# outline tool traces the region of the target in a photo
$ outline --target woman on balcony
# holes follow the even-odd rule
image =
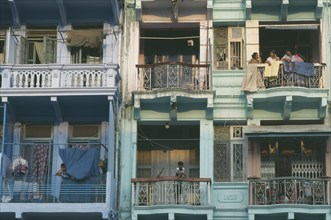
[[[254,52],[251,57],[252,57],[248,63],[251,64],[256,64],[261,63],[261,58],[260,58],[258,53],[256,52]]]

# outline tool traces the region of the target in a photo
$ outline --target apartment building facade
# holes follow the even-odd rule
[[[173,0],[135,1],[126,0],[124,5],[123,38],[122,44],[123,106],[121,113],[121,125],[119,185],[119,219],[237,219],[248,220],[271,219],[330,219],[330,178],[331,167],[330,142],[330,2],[314,0],[304,1],[266,1],[244,0],[226,1],[222,0],[180,1]],[[281,59],[288,49],[301,55],[306,62],[292,65],[307,65],[308,72],[288,70],[285,63],[280,63],[271,78],[266,61],[271,50],[275,50]],[[263,62],[250,65],[251,54],[258,52]],[[178,177],[179,161],[184,162],[185,178]]]
[[[89,1],[6,1],[0,1],[0,64],[1,128],[1,199],[0,207],[1,218],[40,219],[52,218],[71,219],[116,219],[116,201],[117,183],[116,152],[117,114],[121,100],[120,93],[119,50],[121,35],[119,24],[120,16],[120,1],[105,1],[101,0]]]

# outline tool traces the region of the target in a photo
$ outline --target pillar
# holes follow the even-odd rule
[[[214,136],[214,132],[213,121],[211,120],[206,120],[204,119],[200,121],[200,177],[203,178],[209,178],[213,179],[214,163],[213,165],[214,159],[214,154],[213,156],[214,148],[213,150]]]

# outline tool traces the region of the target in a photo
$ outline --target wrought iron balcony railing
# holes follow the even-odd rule
[[[178,205],[176,204],[185,205],[206,206],[210,205],[210,193],[211,179],[207,178],[189,178],[167,177],[162,177],[158,178],[140,178],[132,179],[132,202],[134,206],[166,205]]]
[[[306,76],[293,72],[285,72],[282,64],[280,64],[278,74],[278,76],[274,78],[268,78],[264,77],[265,67],[266,64],[258,64],[258,73],[261,74],[262,78],[264,82],[265,88],[279,87],[288,86],[294,86],[310,88],[322,88],[323,86],[323,73],[325,66],[326,65],[318,64],[314,64],[314,74],[311,76]]]
[[[55,64],[43,65],[37,64],[39,65],[19,65],[15,66],[9,65],[5,65],[1,66],[0,75],[0,88],[4,89],[9,88],[85,88],[91,88],[110,87],[115,86],[117,77],[116,65],[94,65],[96,64],[88,65],[77,65],[69,64],[71,65]]]
[[[150,90],[164,88],[178,88],[196,90],[206,90],[210,88],[209,71],[209,65],[188,64],[184,63],[171,63],[167,62],[165,63],[152,64],[144,65],[136,65],[137,69],[137,90]]]
[[[296,177],[282,177],[284,178],[262,179],[250,179],[249,183],[250,191],[250,205],[264,205],[287,204],[297,204],[320,205],[325,205],[330,204],[329,197],[329,179],[312,179]]]

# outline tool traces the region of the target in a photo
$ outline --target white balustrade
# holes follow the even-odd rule
[[[32,88],[93,88],[112,87],[117,86],[117,66],[113,65],[72,65],[60,65],[54,64],[49,66],[43,65],[22,65],[18,66],[4,65],[2,70],[0,72],[0,88],[17,88],[21,89]]]

